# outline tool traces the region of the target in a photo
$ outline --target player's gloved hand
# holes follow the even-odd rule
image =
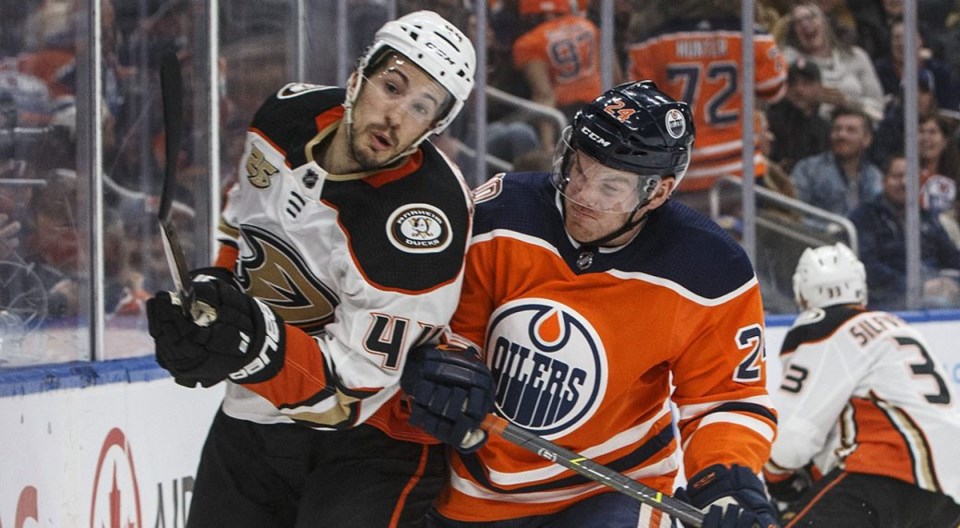
[[[494,385],[492,376],[487,366],[479,358],[479,351],[474,347],[469,347],[465,350],[452,348],[445,345],[421,345],[411,350],[401,378],[401,387],[411,399],[412,410],[410,423],[421,428],[441,441],[453,446],[461,452],[468,453],[478,450],[486,440],[486,433],[478,428],[486,415],[494,408]]]
[[[157,362],[172,373],[176,381],[182,385],[193,387],[198,383],[206,388],[228,378],[238,383],[257,383],[272,378],[283,366],[285,349],[285,329],[282,319],[267,305],[243,293],[231,283],[208,274],[198,274],[192,282],[197,300],[206,303],[216,311],[216,319],[207,326],[200,326],[187,316],[169,292],[160,292],[146,302],[150,336],[154,338]]]
[[[212,279],[217,279],[225,282],[229,284],[239,291],[242,291],[236,277],[233,272],[225,268],[213,266],[194,269],[189,272],[189,277],[195,281],[208,281]]]
[[[792,470],[781,467],[769,461],[764,465],[763,472],[767,484],[767,488],[772,498],[781,503],[791,503],[796,501],[812,486],[813,478],[810,469],[812,463],[805,467]]]
[[[676,497],[700,509],[707,508],[703,528],[749,528],[756,526],[763,528],[776,528],[780,526],[772,506],[767,499],[762,482],[749,468],[737,465],[728,468],[718,463],[699,472],[690,479],[686,488],[680,488],[675,492]]]

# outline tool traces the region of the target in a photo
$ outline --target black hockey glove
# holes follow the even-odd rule
[[[189,273],[190,278],[194,281],[208,281],[212,279],[217,279],[226,282],[239,291],[243,291],[242,290],[233,272],[225,268],[214,266],[193,269]]]
[[[238,383],[257,383],[272,378],[283,366],[285,347],[285,329],[282,319],[267,305],[243,293],[231,283],[206,273],[196,273],[193,285],[197,300],[209,305],[216,310],[216,320],[208,326],[199,326],[174,303],[170,293],[163,291],[147,301],[149,332],[155,343],[156,357],[159,364],[172,373],[176,381],[182,385],[193,388],[197,382],[206,388],[228,378]]]
[[[767,498],[762,481],[748,468],[736,464],[729,468],[720,464],[715,464],[699,472],[689,480],[687,488],[679,488],[674,496],[700,509],[707,508],[703,528],[749,528],[756,526],[763,528],[779,528],[780,525],[773,508]]]
[[[409,421],[445,443],[453,446],[462,453],[470,453],[479,449],[486,441],[486,433],[479,428],[481,423],[494,406],[494,389],[493,378],[486,364],[481,361],[477,349],[473,347],[462,350],[450,348],[444,345],[423,345],[411,349],[401,380],[401,387],[411,399],[412,413]]]
[[[770,496],[780,504],[789,504],[797,501],[810,489],[813,483],[812,470],[813,464],[809,463],[804,467],[793,470],[786,470],[769,461],[764,465],[764,475]]]

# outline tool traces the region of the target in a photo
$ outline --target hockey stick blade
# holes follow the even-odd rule
[[[490,414],[484,419],[481,428],[491,434],[495,434],[516,445],[532,452],[550,461],[567,468],[589,479],[609,487],[663,512],[683,522],[687,525],[699,528],[703,526],[704,513],[693,506],[642,484],[637,481],[572,451],[568,450],[512,424],[503,418]]]
[[[184,254],[171,213],[173,197],[176,185],[176,172],[182,129],[182,77],[180,63],[174,51],[163,54],[160,65],[160,73],[165,155],[164,177],[158,212],[158,220],[166,259],[176,290],[175,298],[179,303],[185,315],[192,318],[194,322],[201,326],[207,326],[216,319],[216,311],[205,303],[198,302],[195,297]]]

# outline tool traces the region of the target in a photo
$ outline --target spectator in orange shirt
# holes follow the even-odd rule
[[[532,101],[560,110],[570,122],[574,113],[579,106],[592,100],[602,89],[599,43],[599,28],[584,14],[587,6],[586,0],[579,0],[578,5],[572,8],[568,0],[518,0],[517,11],[521,20],[529,28],[514,41],[512,48],[513,61],[517,69],[522,72],[530,88]],[[544,120],[538,125],[542,145],[552,148],[556,143],[559,131],[552,122]]]
[[[685,3],[685,10],[645,40],[630,47],[628,74],[631,79],[648,79],[673,97],[688,103],[693,109],[697,138],[690,167],[678,196],[684,203],[703,212],[707,211],[707,192],[720,176],[742,174],[743,128],[743,107],[741,87],[742,66],[740,6],[731,4],[702,1]],[[754,32],[755,92],[759,100],[773,102],[780,99],[785,92],[786,68],[774,38],[765,31],[759,29]],[[759,179],[766,171],[764,157],[757,151],[754,160],[754,172]]]

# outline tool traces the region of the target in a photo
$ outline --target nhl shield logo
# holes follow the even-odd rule
[[[676,139],[682,138],[686,130],[686,122],[682,112],[676,109],[671,109],[666,114],[665,119],[666,129],[670,136]]]
[[[394,211],[388,219],[386,227],[388,238],[396,248],[409,253],[433,253],[443,251],[451,243],[451,234],[448,220],[442,211],[433,205],[422,204],[407,204]]]

